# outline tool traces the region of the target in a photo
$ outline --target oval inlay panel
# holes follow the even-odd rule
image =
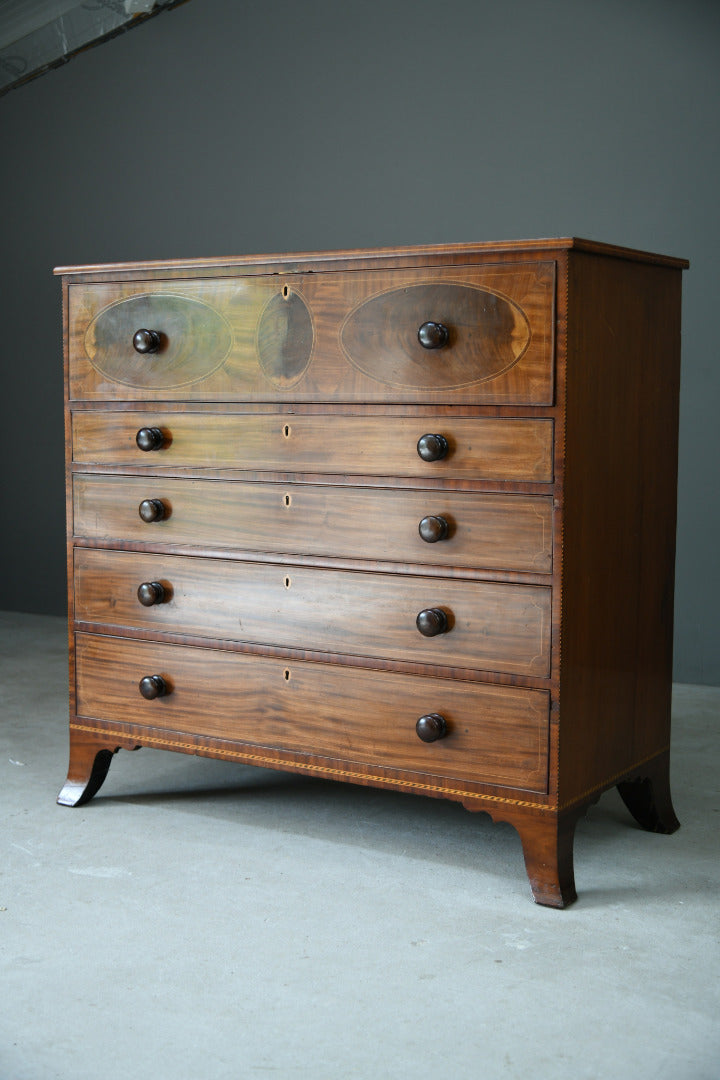
[[[350,362],[367,376],[392,386],[432,390],[459,388],[494,378],[516,364],[529,344],[531,334],[528,321],[522,310],[512,301],[486,289],[451,283],[427,283],[394,290],[371,297],[350,313],[341,330],[341,342]],[[441,348],[425,349],[418,341],[418,328],[427,321],[442,323],[448,330],[448,343]]]
[[[224,317],[204,302],[172,294],[156,293],[138,295],[115,302],[98,313],[87,329],[85,340],[86,351],[92,365],[111,380],[122,384],[154,390],[172,388],[196,382],[210,375],[224,362],[232,343],[232,332]],[[161,336],[161,345],[157,352],[139,355],[133,347],[133,335],[140,328],[157,331]]]
[[[314,337],[312,317],[304,301],[297,293],[283,290],[272,297],[266,305],[259,320],[257,336],[257,351],[260,364],[266,377],[278,389],[289,389],[302,378],[310,362]]]

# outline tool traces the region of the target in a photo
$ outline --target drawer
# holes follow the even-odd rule
[[[347,416],[343,415],[224,414],[175,412],[105,412],[92,410],[73,414],[73,460],[80,464],[114,464],[140,466],[156,471],[181,467],[343,474],[551,482],[553,475],[553,421],[541,419],[450,417]],[[429,461],[420,456],[418,443],[425,435],[440,435],[445,441],[424,449],[425,454],[444,452],[442,457]],[[138,448],[144,436],[148,450]]]
[[[552,404],[553,388],[555,262],[526,263],[345,272],[296,273],[208,279],[70,284],[69,289],[70,398],[177,399],[265,401],[328,401],[440,401],[484,403]]]
[[[325,758],[357,764],[541,791],[547,788],[549,697],[544,691],[453,683],[448,680],[278,659],[179,646],[77,634],[77,709],[80,717],[238,742],[254,747],[287,751],[310,756],[317,765]],[[447,735],[428,744],[415,734],[418,718],[434,714],[444,718]],[[140,679],[159,674],[170,692],[149,702],[139,694]]]
[[[548,496],[534,496],[311,485],[92,474],[77,474],[73,478],[74,531],[77,537],[101,541],[146,543],[155,546],[189,546],[200,549],[270,552],[431,565],[525,571],[544,573],[551,571],[552,527],[552,499]],[[448,525],[447,539],[426,543],[418,530],[425,518],[442,518]],[[147,499],[161,501],[166,517],[149,523],[140,518],[139,505]]]
[[[91,549],[75,550],[75,619],[81,622],[341,654],[544,677],[550,673],[550,589],[546,587],[371,573]],[[415,623],[420,613],[441,611],[448,629],[425,637]],[[142,583],[161,586],[160,601],[146,608],[138,600],[137,589]]]

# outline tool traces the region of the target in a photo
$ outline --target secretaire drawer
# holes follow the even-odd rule
[[[80,464],[114,464],[140,466],[155,470],[183,467],[317,473],[550,482],[553,475],[553,422],[549,419],[484,418],[472,417],[425,417],[329,415],[239,414],[192,413],[161,410],[154,412],[107,412],[90,410],[73,413],[73,460]]]
[[[547,573],[552,569],[552,497],[364,487],[181,479],[158,476],[79,474],[73,476],[73,523],[75,536],[105,542],[132,542],[158,546],[191,546],[198,549],[253,551],[447,566]]]
[[[208,279],[73,284],[69,286],[70,399],[135,398],[266,401],[403,401],[550,404],[553,398],[554,261],[342,272],[294,273]]]
[[[546,791],[549,697],[544,691],[454,683],[448,680],[354,669],[178,646],[77,634],[77,715],[87,718],[202,736],[311,755],[317,761],[323,757],[401,770],[540,791]],[[439,717],[446,734],[429,743],[417,736],[417,721],[424,717]],[[147,701],[139,691],[140,680],[158,675],[166,694]]]
[[[75,618],[80,622],[273,646],[542,677],[550,673],[550,589],[546,587],[348,571],[203,558],[188,558],[93,549],[75,550]]]

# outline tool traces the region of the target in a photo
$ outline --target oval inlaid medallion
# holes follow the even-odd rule
[[[263,310],[259,321],[257,335],[257,353],[262,370],[269,381],[277,388],[282,390],[291,388],[303,377],[309,365],[313,346],[314,334],[311,314],[301,296],[286,287],[271,298]]]
[[[137,295],[113,303],[98,313],[88,327],[85,338],[85,348],[91,364],[111,380],[122,384],[153,390],[174,388],[202,380],[219,368],[227,356],[232,344],[232,331],[223,316],[204,302],[173,294],[155,293]],[[154,351],[141,354],[133,348],[133,337],[139,329],[155,331],[159,338],[159,347]]]
[[[431,282],[389,291],[369,298],[350,313],[341,329],[341,343],[350,362],[363,373],[376,380],[397,387],[433,390],[460,388],[494,378],[516,364],[528,346],[531,334],[528,320],[520,307],[509,299],[489,290],[461,284]],[[437,348],[424,348],[418,339],[418,329],[427,322],[442,324],[447,330],[447,343]]]

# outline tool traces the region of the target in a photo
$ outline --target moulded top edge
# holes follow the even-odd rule
[[[259,272],[306,270],[316,267],[320,270],[354,261],[380,265],[400,259],[410,259],[416,262],[424,258],[461,257],[525,252],[532,254],[562,250],[574,250],[685,269],[689,266],[688,260],[572,237],[453,244],[447,245],[420,245],[391,248],[335,250],[334,251],[181,259],[61,266],[54,268],[53,274],[61,276],[135,273],[145,271],[186,271],[254,269]]]

